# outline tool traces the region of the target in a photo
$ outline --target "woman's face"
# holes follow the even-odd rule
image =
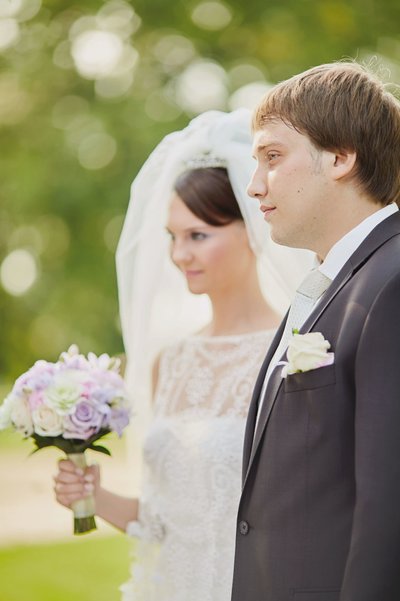
[[[173,262],[182,272],[186,278],[189,290],[196,294],[206,293],[211,295],[230,291],[243,283],[243,278],[248,271],[255,258],[249,246],[245,227],[243,221],[236,221],[224,226],[212,226],[201,220],[188,209],[178,195],[174,194],[171,201],[167,226],[171,239],[171,257]]]

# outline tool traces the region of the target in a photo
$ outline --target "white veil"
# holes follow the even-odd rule
[[[134,402],[136,416],[134,420],[136,436],[145,429],[150,407],[150,365],[161,348],[176,338],[196,331],[210,320],[211,312],[209,301],[205,295],[195,296],[188,291],[182,274],[173,266],[169,256],[169,241],[165,228],[170,200],[174,183],[179,175],[189,168],[188,162],[208,153],[225,162],[231,184],[243,216],[251,247],[258,258],[260,281],[264,295],[270,304],[283,315],[287,309],[295,290],[307,271],[312,268],[314,255],[308,251],[295,250],[276,245],[270,238],[267,225],[263,219],[257,201],[247,196],[246,189],[256,164],[251,156],[251,112],[246,109],[239,109],[230,113],[209,111],[193,119],[185,129],[166,136],[151,154],[132,184],[130,201],[116,255],[117,274],[122,332],[127,359],[126,380]]]

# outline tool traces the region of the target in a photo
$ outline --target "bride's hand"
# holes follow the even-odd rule
[[[82,499],[91,495],[95,496],[100,486],[100,471],[98,465],[92,465],[83,470],[75,466],[73,462],[69,460],[60,460],[58,466],[58,472],[54,478],[54,491],[57,502],[66,507],[70,508],[72,503]]]

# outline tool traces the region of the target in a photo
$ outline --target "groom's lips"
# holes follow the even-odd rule
[[[261,204],[260,206],[260,210],[263,212],[265,221],[266,220],[267,222],[269,218],[271,214],[272,214],[276,207],[272,206],[268,206]]]

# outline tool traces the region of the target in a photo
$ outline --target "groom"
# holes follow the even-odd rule
[[[296,295],[285,326],[283,321],[262,367],[250,407],[244,445],[243,487],[238,514],[232,601],[400,601],[400,214],[396,203],[400,200],[400,105],[377,78],[355,63],[341,63],[319,66],[279,84],[268,93],[254,114],[254,153],[258,164],[248,191],[258,202],[276,243],[316,251],[320,264]],[[292,336],[292,328],[300,328],[300,335]],[[318,336],[300,336],[313,331]]]

